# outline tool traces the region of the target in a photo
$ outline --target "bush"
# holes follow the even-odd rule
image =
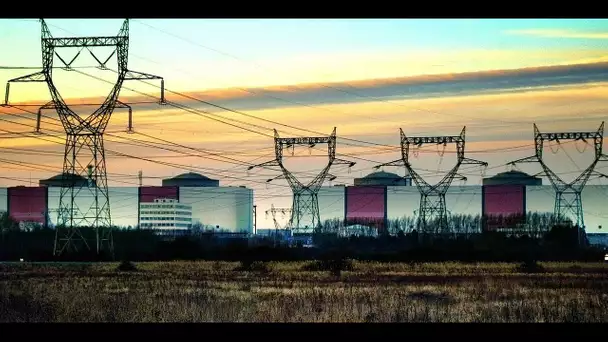
[[[534,260],[530,260],[522,263],[518,268],[519,272],[530,273],[539,273],[544,272],[544,268]]]
[[[241,260],[240,265],[235,269],[238,271],[256,272],[261,273],[269,273],[273,270],[271,266],[268,262],[260,261],[245,260]]]
[[[303,269],[306,271],[329,271],[332,275],[336,276],[340,276],[342,271],[354,271],[353,260],[342,257],[336,258],[331,258],[320,260],[316,260],[304,265]]]
[[[125,272],[136,271],[137,271],[137,268],[135,264],[129,261],[123,260],[117,267],[117,271]]]

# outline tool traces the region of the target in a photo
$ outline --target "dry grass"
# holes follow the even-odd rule
[[[23,322],[42,321],[67,322],[420,322],[608,322],[608,265],[600,263],[544,263],[542,273],[525,273],[515,264],[424,263],[420,264],[355,262],[353,271],[345,271],[339,276],[326,271],[307,271],[304,262],[280,262],[267,264],[262,271],[239,271],[239,263],[219,262],[153,262],[136,264],[137,271],[121,272],[116,270],[118,263],[85,264],[0,264],[0,322]]]

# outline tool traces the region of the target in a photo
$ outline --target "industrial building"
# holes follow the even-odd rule
[[[490,177],[484,178],[481,185],[452,185],[446,194],[446,203],[448,214],[482,215],[488,218],[483,228],[490,230],[501,229],[506,223],[500,220],[506,216],[521,220],[527,212],[553,213],[554,208],[555,192],[552,185],[542,185],[542,179],[517,171],[507,171]],[[376,172],[355,181],[355,185],[344,187],[344,209],[342,216],[347,224],[366,223],[382,229],[388,219],[399,219],[405,217],[415,218],[419,209],[420,194],[416,186],[412,186],[411,178],[383,172]],[[607,216],[603,205],[608,197],[608,186],[593,184],[586,186],[582,194],[583,207],[585,218],[585,227],[588,232],[601,232],[601,227],[606,226]],[[519,222],[508,222],[509,225],[517,226]],[[401,185],[393,185],[397,181]]]
[[[394,173],[387,172],[383,171],[377,171],[379,172],[374,172],[364,177],[354,179],[354,186],[412,186],[412,178],[408,175],[404,176],[400,176]]]
[[[253,214],[253,190],[245,187],[218,186],[220,182],[195,173],[187,173],[163,180],[161,186],[121,187],[110,187],[109,192],[112,221],[116,226],[130,227],[152,225],[160,230],[171,227],[161,225],[163,220],[149,220],[149,212],[154,206],[163,205],[162,201],[172,200],[170,204],[184,206],[169,215],[180,229],[187,229],[186,225],[216,232],[242,233],[253,234],[254,219]],[[335,219],[342,220],[355,229],[357,225],[372,226],[379,230],[385,229],[387,221],[404,217],[415,218],[419,209],[420,193],[409,177],[381,171],[354,180],[354,184],[321,187],[318,194],[321,220]],[[491,219],[510,215],[515,217],[530,212],[552,213],[554,209],[555,191],[551,185],[543,184],[541,179],[516,171],[508,171],[483,179],[482,185],[452,185],[446,195],[447,214],[483,215],[489,218],[484,229],[500,229],[503,222]],[[39,187],[22,187],[0,188],[0,210],[8,211],[11,217],[22,222],[33,222],[52,226],[56,224],[62,175],[40,181]],[[608,186],[591,184],[586,186],[582,194],[586,231],[590,233],[601,233],[606,225],[605,203],[608,196]],[[259,202],[258,209],[263,209],[266,202]],[[71,179],[70,182],[82,182],[86,180]],[[258,215],[264,215],[264,210],[259,210]],[[87,201],[86,197],[78,201]],[[277,217],[284,220],[289,217]]]
[[[242,186],[234,187],[230,186],[226,187],[219,186],[219,181],[198,174],[188,173],[164,180],[162,186],[120,187],[109,187],[109,192],[112,221],[115,226],[153,228],[166,233],[169,229],[182,230],[198,227],[202,229],[211,229],[215,231],[253,234],[253,190]],[[61,185],[65,178],[70,185],[88,181],[84,179],[77,179],[59,174],[48,179],[40,180],[38,187],[30,187],[20,186],[0,189],[0,211],[7,211],[11,217],[20,222],[30,222],[50,226],[57,224]],[[88,208],[94,197],[87,192],[82,192],[82,195],[77,197],[79,208]],[[174,206],[164,211],[153,209],[160,206]]]
[[[345,213],[344,218],[348,230],[366,232],[368,227],[374,227],[378,232],[386,229],[388,217],[388,188],[393,187],[397,188],[405,186],[411,186],[411,178],[408,176],[402,177],[396,174],[382,171],[378,171],[361,178],[354,179],[354,186],[345,187],[344,202]]]
[[[192,205],[180,204],[176,199],[155,198],[153,203],[144,203],[140,202],[139,207],[139,219],[141,228],[154,230],[160,232],[164,235],[185,235],[192,227]]]

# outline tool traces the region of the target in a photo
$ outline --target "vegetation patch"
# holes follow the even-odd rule
[[[138,272],[117,272],[115,263],[91,264],[89,270],[74,272],[71,264],[32,264],[4,268],[0,280],[0,322],[301,322],[571,322],[608,323],[608,275],[605,271],[608,265],[597,263],[571,263],[543,262],[542,267],[548,272],[522,272],[520,263],[422,263],[413,269],[406,263],[354,262],[334,254],[313,262],[274,262],[253,261],[249,263],[213,261],[137,262]],[[350,271],[337,281],[333,269]],[[273,272],[267,276],[251,276],[252,272],[264,272],[270,268]],[[539,269],[531,263],[523,269]]]
[[[129,261],[125,260],[124,260],[117,266],[116,270],[120,272],[132,272],[137,271],[137,268],[135,264]]]
[[[255,272],[258,273],[267,274],[272,272],[272,265],[268,262],[262,261],[246,260],[242,260],[239,265],[235,269],[235,271]]]

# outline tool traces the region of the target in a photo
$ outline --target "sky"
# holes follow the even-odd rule
[[[117,108],[106,131],[107,166],[110,186],[137,185],[137,172],[142,170],[144,185],[160,185],[162,178],[192,170],[220,180],[222,185],[245,185],[254,189],[258,210],[290,206],[290,190],[283,180],[265,181],[278,175],[277,171],[256,169],[247,172],[247,166],[273,159],[273,129],[283,136],[329,135],[335,126],[338,138],[337,157],[358,162],[354,167],[332,166],[333,184],[352,184],[353,177],[360,177],[374,171],[373,166],[399,158],[399,128],[407,135],[458,135],[466,125],[467,157],[488,161],[487,176],[507,170],[506,162],[534,154],[533,122],[543,131],[596,131],[604,119],[608,102],[608,20],[493,19],[311,20],[130,19],[129,69],[164,77],[167,101],[187,106],[187,110],[145,102],[159,101],[159,81],[125,81],[119,100],[132,104],[135,134],[126,134],[127,110]],[[0,108],[1,186],[28,185],[58,173],[62,164],[64,136],[55,112],[45,109],[40,135],[25,138],[22,133],[34,131],[36,107],[51,100],[46,83],[11,83],[10,103],[17,107]],[[0,57],[0,83],[36,71],[41,64],[39,21],[30,19],[0,19],[0,45],[6,47]],[[83,116],[96,109],[82,104],[97,103],[108,94],[117,76],[113,71],[84,68],[98,65],[85,49],[72,64],[77,70],[54,69],[53,81],[64,99]],[[582,142],[545,147],[546,162],[568,182],[592,161],[591,147]],[[116,36],[123,20],[73,20],[47,19],[52,36]],[[431,182],[437,182],[455,161],[453,146],[442,147],[425,145],[412,164]],[[314,150],[303,147],[285,153],[285,165],[303,180],[310,180],[327,164],[327,151],[318,145]],[[479,167],[464,167],[468,184],[480,184],[483,173]],[[68,62],[78,53],[77,49],[57,50],[62,59]],[[105,60],[113,52],[103,47],[92,50],[98,59]],[[153,138],[165,149],[135,146]],[[521,170],[532,174],[542,171],[538,165],[519,165]],[[258,227],[273,225],[264,215],[258,215]],[[403,174],[404,169],[387,167],[383,170]],[[115,55],[109,61],[107,67],[116,69]],[[591,180],[591,184],[608,184],[608,180]],[[147,160],[129,158],[115,153],[134,155]],[[54,66],[61,66],[61,60],[55,56]],[[598,171],[606,172],[606,165],[598,165]],[[33,67],[17,70],[5,67]]]

